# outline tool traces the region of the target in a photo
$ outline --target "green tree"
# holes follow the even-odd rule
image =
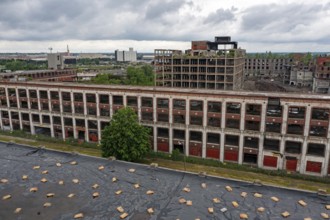
[[[150,149],[149,134],[149,129],[144,127],[138,123],[138,119],[133,109],[125,107],[119,110],[114,115],[108,126],[106,126],[102,133],[101,147],[102,151],[102,156],[105,157],[114,156],[120,160],[133,161],[143,158]]]

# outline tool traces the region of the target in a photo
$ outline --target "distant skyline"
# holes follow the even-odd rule
[[[215,36],[231,36],[233,41],[238,41],[238,46],[250,52],[263,52],[267,51],[278,52],[330,52],[330,0],[280,0],[256,0],[252,1],[242,0],[125,0],[121,1],[109,0],[88,1],[84,0],[47,0],[0,0],[0,53],[9,52],[48,52],[48,48],[52,47],[54,52],[65,52],[67,44],[74,53],[102,52],[111,53],[116,49],[127,50],[130,46],[139,52],[151,52],[155,49],[179,49],[184,50],[190,48],[190,40],[213,40]]]

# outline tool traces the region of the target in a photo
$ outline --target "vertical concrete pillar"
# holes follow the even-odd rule
[[[153,127],[153,131],[154,137],[153,138],[154,148],[154,152],[157,152],[157,138],[158,136],[157,127],[154,123]]]
[[[280,155],[283,155],[280,157],[278,157],[278,169],[285,169],[285,163],[284,165],[285,161],[285,136],[282,136],[280,142]]]
[[[300,159],[300,166],[298,167],[299,171],[301,174],[305,174],[306,168],[306,161],[307,145],[307,137],[304,137],[304,139],[302,143],[302,149]]]
[[[202,158],[206,158],[206,147],[207,137],[207,133],[205,127],[204,128],[202,132],[202,136],[203,134],[202,139]]]
[[[171,96],[169,99],[169,123],[172,124],[173,122],[173,100]]]
[[[20,112],[18,112],[19,118],[20,130],[23,130],[23,122],[22,113]],[[1,127],[2,129],[2,121],[0,117],[0,119]]]
[[[74,118],[76,117],[72,118],[73,132],[74,139],[78,139],[78,134],[76,124],[76,118]]]
[[[2,118],[2,111],[0,111],[0,124],[1,130],[4,130]],[[21,114],[20,113],[20,115],[21,115]]]
[[[287,128],[288,112],[288,105],[286,104],[284,105],[283,106],[283,110],[282,119],[282,123],[281,134],[284,135],[286,134]]]
[[[153,99],[153,119],[155,125],[157,122],[157,97],[154,96]]]
[[[50,113],[49,115],[50,121],[50,127],[51,137],[54,138],[55,136],[54,128],[53,117]]]
[[[263,167],[263,153],[264,137],[264,133],[260,133],[259,138],[258,154],[258,167],[261,168]]]
[[[41,110],[41,106],[40,93],[39,89],[40,88],[36,89],[37,95],[37,99],[38,101],[37,100],[38,109],[39,113]]]
[[[125,106],[126,108],[127,104],[127,96],[125,93],[123,96],[123,106]]]
[[[168,140],[169,146],[169,153],[172,153],[173,149],[173,131],[172,124],[170,124],[168,130],[169,128],[169,136]]]
[[[183,147],[184,147],[184,152],[186,156],[189,156],[189,145],[190,135],[189,128],[190,127],[186,126],[185,133],[185,143]]]
[[[88,142],[89,142],[89,131],[88,124],[88,120],[85,116],[85,141]]]
[[[243,101],[241,104],[241,111],[240,126],[240,130],[243,131],[245,130],[245,123],[246,107],[246,103]]]
[[[29,89],[26,89],[27,98],[27,102],[29,111],[31,110],[31,103]]]
[[[20,102],[18,89],[17,87],[15,91],[16,93],[17,107],[20,111],[21,105],[20,106],[21,103]]]
[[[208,108],[207,104],[207,100],[205,98],[203,101],[203,129],[204,127],[204,130],[207,125],[207,109],[208,111],[207,106]]]
[[[75,110],[74,99],[74,94],[71,90],[70,94],[71,104],[71,109],[73,116],[75,114]]]
[[[100,116],[100,105],[99,96],[98,92],[95,93],[96,101],[96,113],[98,119]]]
[[[306,108],[305,121],[304,133],[304,137],[308,137],[309,135],[309,131],[311,116],[311,111],[312,113],[311,106],[309,105],[304,108]]]
[[[110,113],[110,120],[112,118],[113,114],[113,98],[112,94],[109,94],[109,99]]]
[[[61,122],[62,132],[62,136],[63,140],[66,140],[65,129],[64,119],[62,113],[61,116]]]
[[[226,118],[226,102],[224,101],[222,102],[221,115],[221,124],[222,132],[224,132],[223,128],[224,129],[225,128]]]
[[[305,174],[306,168],[306,162],[307,144],[307,139],[309,135],[309,129],[311,117],[311,106],[309,105],[304,108],[306,108],[305,121],[304,133],[304,137],[302,145],[302,150],[300,160],[299,172],[303,174]]]
[[[31,134],[34,135],[35,134],[35,130],[34,126],[33,121],[32,113],[29,113],[30,125]]]
[[[59,98],[60,112],[62,116],[63,114],[63,99],[61,90],[57,91],[59,92]]]
[[[7,104],[7,107],[10,108],[10,104],[9,95],[8,89],[9,88],[5,87],[5,91]]]
[[[83,95],[83,101],[84,113],[85,117],[86,117],[88,113],[87,110],[88,104],[87,106],[86,93],[84,90]]]
[[[141,99],[141,95],[138,95],[137,98],[137,106],[138,110],[137,115],[138,113],[138,119],[140,123],[141,121],[141,117],[142,119],[141,113],[142,115],[141,111],[142,103]]]
[[[10,126],[10,130],[13,131],[13,124],[12,120],[11,111],[8,111],[9,120]]]
[[[328,172],[328,168],[330,163],[330,140],[329,137],[326,143],[325,150],[325,157],[324,162],[321,173],[322,176],[327,176]]]
[[[261,107],[261,114],[260,129],[261,133],[264,133],[265,132],[266,116],[267,108],[267,104],[264,102]]]
[[[241,131],[241,134],[239,136],[239,151],[238,164],[242,164],[243,162],[243,154],[244,138],[243,131]]]
[[[101,121],[99,120],[97,120],[97,124],[98,136],[98,143],[102,142],[101,141],[101,136],[102,132],[101,125]]]
[[[224,152],[225,140],[225,133],[223,128],[221,129],[220,144],[220,161],[223,162],[224,160],[224,154],[225,150]]]
[[[47,93],[48,99],[49,111],[52,112],[52,107],[51,98],[51,94],[49,89],[48,88]]]

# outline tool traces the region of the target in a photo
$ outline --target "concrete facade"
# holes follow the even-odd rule
[[[313,87],[313,92],[316,93],[330,94],[330,56],[326,56],[322,57],[318,57],[316,60],[316,67],[314,80]]]
[[[291,64],[289,63],[293,60],[292,59],[286,58],[287,59],[281,58],[251,58],[247,57],[245,60],[245,77],[246,79],[258,77],[258,78],[267,77],[272,78],[279,77],[283,77],[286,71],[286,70],[285,66]]]
[[[129,48],[129,51],[122,51],[116,50],[115,53],[115,57],[116,61],[121,62],[136,62],[137,60],[137,52],[132,49],[134,48]]]
[[[59,53],[49,53],[51,54],[47,54],[48,68],[49,69],[57,70],[64,69],[64,58],[63,54]]]
[[[191,49],[183,53],[179,50],[156,49],[154,53],[155,57],[154,63],[156,76],[155,83],[156,86],[168,87],[191,88],[205,89],[222,90],[238,90],[242,89],[244,68],[245,50],[237,48],[237,42],[231,42],[229,37],[215,37],[215,42],[205,41],[192,41]],[[223,46],[223,48],[218,47]]]
[[[237,92],[229,91],[199,90],[152,87],[84,85],[79,84],[36,82],[20,83],[0,82],[0,127],[4,130],[22,130],[35,134],[43,134],[64,139],[71,138],[97,142],[101,139],[101,131],[109,122],[113,114],[123,106],[128,106],[136,110],[140,123],[151,128],[152,144],[153,150],[170,153],[176,149],[190,156],[205,158],[250,165],[266,169],[280,169],[312,175],[329,176],[330,136],[329,118],[330,106],[330,96],[290,94],[284,93]]]

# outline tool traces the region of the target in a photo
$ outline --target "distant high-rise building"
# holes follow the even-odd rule
[[[129,51],[122,51],[116,50],[115,53],[115,57],[116,61],[121,62],[136,62],[137,60],[137,52],[132,49],[134,48],[129,48]]]
[[[245,50],[237,48],[237,42],[233,42],[230,37],[215,37],[215,41],[192,41],[191,49],[184,52],[183,54],[181,50],[173,50],[155,49],[155,67],[156,77],[155,86],[190,88],[224,90],[238,90],[242,88],[245,57]]]

